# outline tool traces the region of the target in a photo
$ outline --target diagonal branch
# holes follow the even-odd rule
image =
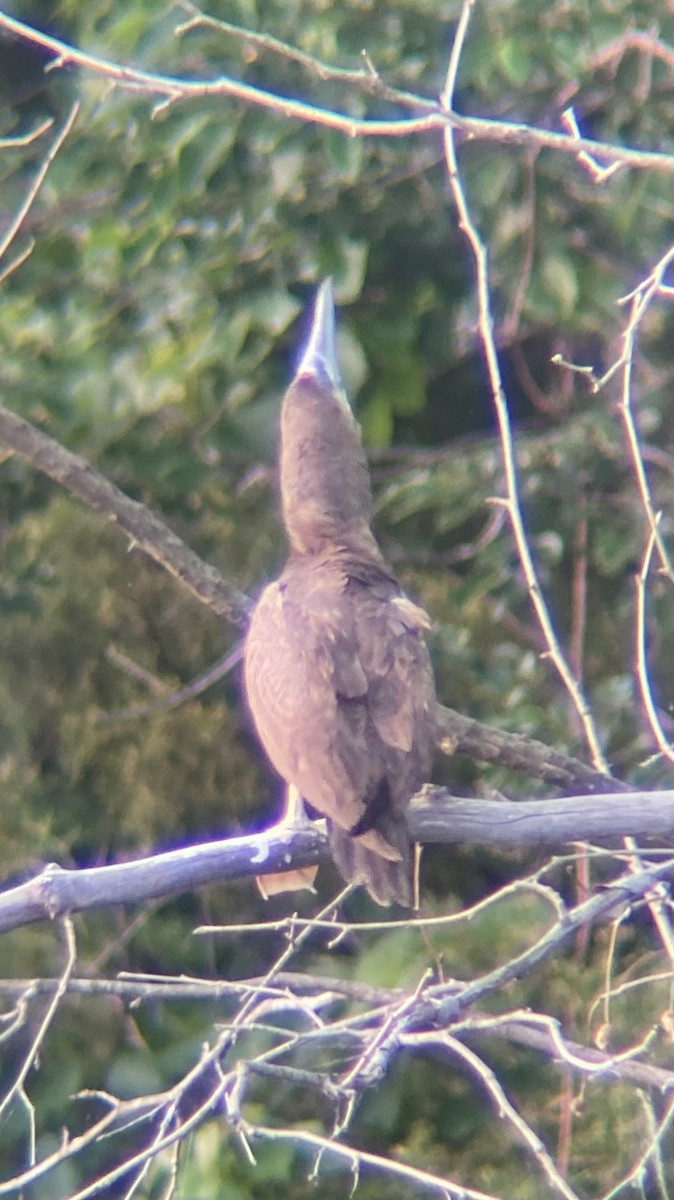
[[[175,534],[145,506],[130,499],[81,457],[67,450],[52,438],[6,408],[0,406],[0,440],[23,456],[34,466],[108,520],[116,524],[130,536],[132,543],[184,584],[193,594],[220,616],[239,624],[244,621],[250,607],[249,599],[201,559]]]

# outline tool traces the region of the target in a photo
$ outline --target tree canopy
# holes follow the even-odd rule
[[[616,819],[584,849],[550,825],[528,843],[456,845],[428,832],[418,921],[384,913],[358,892],[339,902],[337,873],[322,865],[315,892],[262,901],[249,875],[137,904],[49,908],[46,863],[79,872],[221,839],[258,837],[280,809],[281,787],[259,748],[240,694],[238,662],[249,602],[286,557],[275,486],[276,420],[318,282],[332,275],[339,307],[339,364],[370,455],[379,543],[407,589],[433,616],[431,646],[441,704],[478,723],[477,749],[449,714],[433,780],[443,792],[498,805],[568,796],[609,794],[671,790],[674,686],[673,541],[674,30],[655,1],[551,5],[542,0],[408,0],[381,7],[363,0],[235,0],[211,5],[19,0],[0,14],[0,314],[2,579],[0,583],[0,844],[6,889],[39,876],[32,923],[3,934],[0,1196],[285,1197],[362,1195],[528,1198],[671,1194],[673,919],[666,880],[672,829],[637,846]]]

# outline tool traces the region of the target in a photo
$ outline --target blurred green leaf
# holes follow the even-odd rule
[[[196,549],[251,594],[279,571],[286,553],[274,481],[279,402],[292,373],[316,283],[332,274],[339,303],[338,351],[342,374],[372,457],[377,535],[402,584],[433,616],[432,648],[440,698],[466,714],[585,757],[578,721],[541,638],[507,518],[502,454],[477,324],[475,265],[452,205],[438,131],[399,138],[358,138],[225,97],[204,96],[155,110],[154,98],[109,85],[83,68],[45,70],[41,60],[16,71],[16,44],[0,42],[2,136],[64,115],[75,93],[83,98],[80,114],[12,248],[35,247],[0,290],[0,352],[3,400],[161,515]],[[104,522],[9,452],[1,462],[2,578],[0,582],[0,843],[7,881],[31,875],[45,860],[87,866],[265,825],[280,805],[281,789],[252,735],[237,673],[176,708],[123,720],[115,713],[173,695],[233,648],[238,639]],[[525,527],[555,630],[573,659],[612,768],[627,780],[671,783],[642,716],[633,676],[634,575],[643,561],[647,523],[611,387],[596,395],[551,357],[606,370],[620,354],[629,309],[616,303],[646,276],[671,243],[671,174],[624,169],[600,185],[574,157],[498,141],[461,139],[457,150],[470,213],[487,247],[495,334],[511,422]],[[456,109],[465,114],[559,130],[562,107],[571,103],[584,136],[674,154],[674,98],[666,55],[644,54],[629,31],[671,42],[661,3],[615,0],[610,6],[495,0],[474,8],[458,75]],[[99,1103],[73,1094],[113,1086],[130,1095],[171,1086],[233,1012],[221,1002],[144,1003],[129,1010],[119,999],[66,996],[26,1087],[39,1122],[37,1153],[57,1150],[66,1125],[74,1138]],[[205,25],[175,36],[180,14],[150,0],[22,2],[15,11],[94,54],[190,79],[232,78],[353,117],[400,118],[412,110]],[[362,1098],[352,1117],[353,1141],[497,1195],[539,1198],[540,1180],[522,1171],[521,1150],[461,1072],[410,1053]],[[103,911],[77,917],[78,969],[85,977],[136,971],[232,980],[264,977],[280,948],[276,935],[194,938],[194,926],[268,917],[251,880],[184,895],[139,912]],[[209,11],[345,67],[360,68],[363,48],[385,83],[438,97],[460,6],[423,0],[398,5],[234,0]],[[471,979],[531,945],[549,925],[549,907],[525,892],[507,895],[472,919],[437,928],[357,932],[332,949],[312,940],[298,969],[413,989],[427,971]],[[546,1013],[571,1037],[587,1041],[608,976],[617,982],[609,1007],[616,1047],[635,1045],[666,1008],[665,982],[620,989],[659,967],[659,945],[642,911],[615,930],[594,929],[583,954],[569,947],[489,1001]],[[515,1104],[550,1149],[562,1143],[561,1113],[573,1111],[571,1184],[579,1194],[606,1195],[644,1151],[643,1102],[627,1082],[593,1083],[578,1105],[554,1064],[496,1037],[483,1050]],[[219,1116],[196,1127],[179,1163],[184,1196],[305,1196],[311,1163],[288,1144],[256,1145],[253,1169]],[[668,547],[672,538],[672,305],[663,294],[653,297],[636,339],[632,398],[653,500]],[[432,847],[423,854],[422,912],[459,912],[546,862],[547,847],[507,852],[481,847]],[[247,1080],[242,1100],[246,1118],[326,1132],[339,1117],[330,1098],[284,1078]],[[674,688],[674,626],[668,580],[654,571],[647,585],[647,647],[654,697],[666,723]],[[543,795],[544,785],[502,768],[439,756],[436,777],[461,794]],[[4,949],[10,975],[57,976],[64,966],[51,922],[13,932]],[[47,149],[42,140],[0,153],[0,227],[7,230]],[[3,1128],[3,1163],[26,1161],[27,1125],[20,1105]],[[92,1182],[108,1149],[100,1160],[44,1182],[44,1196],[69,1196]],[[305,1066],[341,1079],[354,1048],[340,1041],[318,1065],[308,1049]],[[323,1160],[318,1186],[325,1200],[341,1200],[353,1179]],[[148,1200],[171,1189],[170,1169],[163,1158],[137,1189]],[[302,911],[313,913],[333,894],[335,875],[326,868]],[[575,886],[571,872],[555,868],[550,878],[568,902]],[[376,1200],[383,1182],[362,1172],[358,1195]],[[15,1071],[14,1048],[4,1042],[2,1072]],[[592,886],[610,880],[606,865],[592,866]],[[373,915],[365,897],[353,896],[353,912]],[[275,1036],[266,1028],[250,1039],[267,1048]],[[361,1013],[357,1002],[338,1001],[335,1010]],[[387,1179],[392,1200],[405,1190]]]

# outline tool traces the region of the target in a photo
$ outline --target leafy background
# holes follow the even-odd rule
[[[478,342],[472,266],[449,199],[440,138],[357,139],[232,101],[197,100],[162,108],[72,67],[44,75],[41,56],[5,36],[0,43],[1,134],[22,134],[47,115],[62,121],[75,95],[83,108],[21,232],[36,247],[0,291],[0,379],[5,403],[86,458],[130,495],[145,502],[239,587],[254,594],[284,561],[273,470],[278,404],[294,364],[316,282],[332,273],[340,306],[340,362],[372,457],[378,538],[406,585],[434,616],[433,650],[440,698],[468,714],[584,755],[580,729],[541,644],[507,525],[495,529],[492,498],[504,490],[494,419]],[[261,825],[277,810],[281,790],[254,740],[235,674],[179,708],[130,721],[108,717],[190,682],[234,646],[237,637],[109,528],[10,454],[2,460],[0,623],[0,852],[6,884],[48,862],[95,864]],[[644,553],[644,518],[624,442],[615,381],[599,393],[549,362],[553,353],[602,371],[618,356],[625,316],[616,302],[642,279],[669,244],[674,211],[670,174],[624,170],[599,187],[571,157],[484,141],[460,148],[462,174],[473,212],[488,244],[499,347],[515,427],[527,530],[556,627],[567,646],[579,619],[573,588],[582,533],[587,544],[584,683],[612,767],[626,779],[663,787],[669,780],[643,723],[634,678],[634,577]],[[477,5],[459,76],[459,110],[558,130],[569,102],[589,137],[673,153],[674,103],[670,65],[631,50],[605,61],[600,52],[632,26],[672,40],[671,19],[654,0],[591,5],[497,0]],[[225,74],[356,116],[396,116],[395,107],[209,28],[174,36],[185,11],[142,0],[13,4],[11,13],[94,53],[151,70],[203,79]],[[218,1007],[156,1005],[137,1010],[73,999],[65,1005],[30,1091],[43,1122],[39,1154],[57,1141],[69,1095],[85,1086],[127,1094],[164,1087],[192,1062]],[[363,1102],[354,1121],[358,1144],[521,1200],[541,1194],[472,1082],[429,1061],[408,1061]],[[459,6],[453,2],[411,0],[383,8],[361,0],[212,3],[210,14],[283,39],[334,65],[358,66],[363,47],[386,81],[432,98],[441,88]],[[127,970],[231,976],[256,974],[279,948],[271,934],[244,940],[193,938],[196,922],[262,919],[270,912],[247,881],[147,909],[77,919],[82,973]],[[534,936],[542,916],[531,903],[513,899],[428,944],[404,930],[355,939],[329,962],[330,970],[381,984],[414,983],[430,960],[465,978],[496,963]],[[307,1162],[289,1147],[268,1146],[252,1171],[213,1120],[192,1136],[179,1182],[185,1197],[308,1196]],[[664,537],[672,533],[672,306],[654,305],[642,330],[635,386],[640,430]],[[634,1091],[618,1084],[587,1089],[573,1141],[572,1180],[587,1195],[608,1189],[638,1152],[642,1118]],[[559,1018],[570,1036],[588,1037],[592,1002],[603,987],[609,933],[598,929],[585,952],[574,948],[504,997],[507,1006],[533,1005]],[[544,861],[545,852],[504,854],[441,849],[425,855],[424,910],[457,910]],[[491,1058],[507,1088],[553,1148],[559,1135],[564,1079],[536,1056],[499,1045]],[[649,667],[662,719],[671,735],[674,668],[671,598],[662,580],[649,593]],[[54,974],[61,958],[51,930],[36,925],[4,939],[6,975]],[[457,760],[438,762],[437,778],[459,791],[531,796],[531,781]],[[7,226],[44,151],[42,141],[0,154],[0,221]],[[658,949],[646,922],[631,921],[618,934],[613,969],[622,980],[648,974]],[[628,1045],[667,1005],[666,984],[617,1003],[615,1036]],[[252,1095],[272,1120],[314,1119],[303,1097],[279,1085]],[[271,912],[313,911],[337,884],[326,868],[316,897],[273,901]],[[0,1135],[16,1167],[24,1155],[23,1125],[15,1113]],[[66,1169],[34,1195],[68,1196],[78,1179]],[[321,1176],[321,1196],[344,1195],[344,1176]],[[120,653],[150,673],[152,688],[119,667]],[[158,1196],[165,1180],[159,1165],[142,1195]],[[360,1195],[380,1195],[381,1180],[361,1178]],[[374,913],[365,896],[350,901],[353,916]],[[325,963],[326,946],[314,944],[306,964]],[[390,1197],[409,1195],[406,1185],[386,1182]]]

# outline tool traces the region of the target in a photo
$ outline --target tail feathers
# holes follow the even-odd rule
[[[414,861],[413,848],[404,819],[390,819],[382,832],[371,830],[357,837],[329,822],[328,827],[330,849],[337,868],[347,882],[361,883],[377,903],[387,906],[395,902],[410,908],[414,903]]]

